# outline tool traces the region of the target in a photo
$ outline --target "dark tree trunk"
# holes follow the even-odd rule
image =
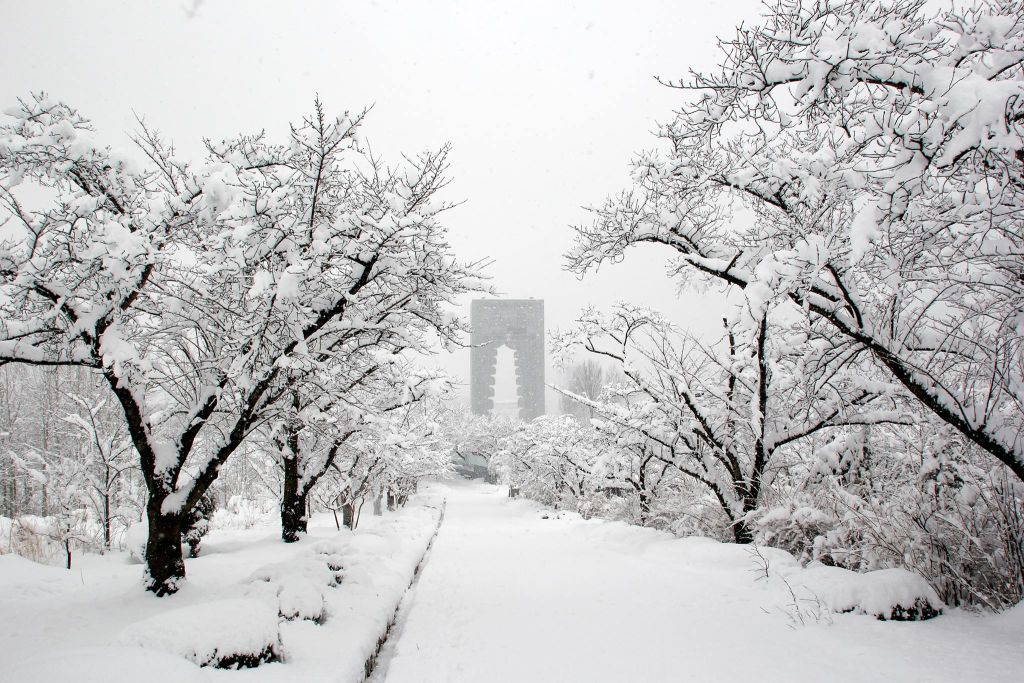
[[[70,539],[65,539],[64,543],[66,555],[66,567],[69,571],[72,567],[72,553],[71,548]]]
[[[387,509],[390,511],[394,511],[396,508],[396,498],[393,492],[389,490],[386,497],[387,505]]]
[[[287,543],[298,541],[301,535],[306,533],[308,520],[306,513],[307,496],[296,493],[291,499],[286,498],[282,502],[281,511],[282,533],[282,539]]]
[[[104,552],[110,551],[111,545],[111,504],[110,495],[106,493],[103,496],[103,514],[104,536]]]
[[[181,544],[182,516],[177,514],[165,514],[161,512],[162,500],[150,496],[147,508],[149,531],[146,548],[147,589],[159,596],[169,595],[178,591],[180,582],[186,577]]]
[[[753,531],[749,525],[749,524],[742,520],[738,520],[733,523],[732,527],[735,543],[744,545],[753,543],[754,539]]]
[[[757,509],[759,500],[759,479],[751,484],[746,483],[738,487],[743,497],[743,513],[741,517],[733,521],[732,526],[735,542],[739,544],[750,544],[754,542],[754,530],[748,521],[752,513]]]
[[[649,517],[651,505],[651,493],[647,487],[647,461],[641,458],[640,465],[638,469],[638,489],[640,522],[642,526],[646,526]]]
[[[348,503],[342,506],[342,519],[343,525],[351,530],[355,530],[355,508],[354,504]]]
[[[639,503],[640,521],[642,526],[646,526],[650,517],[651,499],[650,491],[645,490],[641,490],[639,494]]]
[[[307,517],[306,513],[308,492],[303,490],[299,482],[299,471],[297,459],[293,457],[283,458],[284,482],[281,509],[282,539],[287,543],[298,541],[301,534],[307,533]]]

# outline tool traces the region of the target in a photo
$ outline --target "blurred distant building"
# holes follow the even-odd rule
[[[499,347],[506,346],[513,351],[518,401],[517,416],[527,421],[545,413],[544,309],[542,300],[524,299],[512,300],[487,299],[473,301],[471,305],[471,409],[476,414],[487,414],[498,408],[500,413],[505,406],[495,406],[495,379]]]

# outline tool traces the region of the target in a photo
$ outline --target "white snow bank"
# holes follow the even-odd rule
[[[264,601],[250,598],[211,601],[204,604],[178,608],[154,616],[132,625],[123,631],[117,639],[119,645],[143,647],[183,657],[201,666],[214,666],[224,668],[249,667],[280,658],[282,652],[277,611]]]
[[[133,647],[92,647],[61,650],[19,663],[15,668],[5,673],[8,681],[73,681],[77,683],[136,683],[141,680],[151,683],[186,683],[201,682],[209,680],[199,667],[178,657],[155,651]]]
[[[932,587],[921,577],[906,570],[897,568],[872,571],[861,574],[842,568],[826,566],[815,566],[790,572],[787,578],[793,586],[802,585],[834,612],[852,612],[872,615],[880,619],[915,620],[935,616],[943,610],[944,606]]]

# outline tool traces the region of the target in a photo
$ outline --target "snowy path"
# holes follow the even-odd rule
[[[1019,647],[1024,615],[1020,610],[983,619],[957,612],[926,623],[883,623],[866,616],[837,615],[833,622],[791,628],[780,590],[756,581],[748,555],[735,546],[671,539],[666,535],[624,525],[582,520],[576,515],[550,515],[528,501],[509,501],[497,486],[454,483],[447,486],[448,513],[425,568],[407,603],[380,677],[389,683],[587,681],[863,681],[1018,680],[1024,663]]]

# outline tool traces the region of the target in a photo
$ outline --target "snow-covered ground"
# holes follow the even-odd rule
[[[174,597],[156,598],[142,590],[142,566],[130,563],[127,553],[80,557],[72,571],[40,565],[10,554],[0,557],[0,682],[65,680],[116,682],[144,680],[148,683],[224,680],[249,681],[361,681],[365,659],[374,651],[436,528],[441,498],[423,493],[397,512],[374,518],[366,510],[357,532],[337,531],[329,514],[313,518],[308,536],[295,545],[281,543],[279,526],[265,525],[250,529],[218,529],[206,536],[200,558],[186,560],[188,581]],[[219,647],[262,649],[264,641],[276,639],[275,649],[285,660],[242,671],[201,668],[194,663],[207,658]],[[278,612],[306,619],[278,620]],[[322,625],[309,620],[326,612]]]
[[[783,553],[766,549],[770,579],[763,579],[762,563],[743,547],[700,539],[675,539],[658,532],[548,511],[528,501],[510,501],[499,486],[451,485],[446,518],[418,582],[408,596],[397,630],[374,679],[391,683],[537,681],[1020,681],[1024,675],[1024,611],[1019,607],[1001,615],[977,616],[955,610],[926,622],[882,622],[862,614],[832,614],[810,598],[804,582],[821,588],[821,577],[788,563]],[[783,576],[800,596],[798,615]]]
[[[507,499],[505,488],[478,483],[452,482],[432,485],[400,512],[376,518],[366,515],[357,533],[337,532],[328,516],[315,518],[309,536],[298,544],[283,545],[274,526],[211,532],[200,558],[188,561],[189,581],[176,597],[159,599],[140,591],[141,567],[120,554],[81,557],[74,571],[38,565],[11,555],[0,558],[0,680],[148,681],[361,681],[364,665],[405,593],[396,626],[381,654],[372,683],[595,681],[1019,681],[1024,670],[1024,609],[982,617],[954,610],[926,622],[882,622],[863,614],[836,614],[826,606],[843,600],[848,585],[830,573],[799,568],[784,552],[764,548],[760,559],[747,548],[700,539],[676,539],[658,532],[546,510],[533,502]],[[193,663],[211,655],[217,643],[256,650],[274,636],[285,660],[242,671],[200,668]],[[436,528],[441,497],[448,499],[445,519],[412,590],[405,592]],[[333,568],[341,564],[342,581],[332,588]],[[278,623],[278,612],[307,617]],[[324,623],[315,623],[320,608],[326,608]]]

